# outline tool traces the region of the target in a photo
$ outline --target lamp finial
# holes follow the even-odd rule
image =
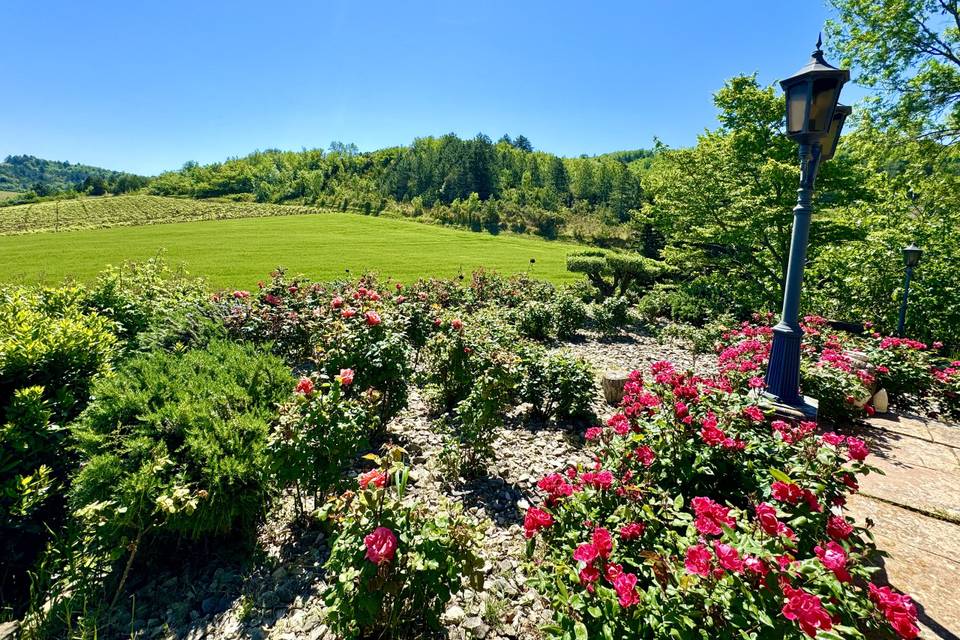
[[[818,39],[816,45],[816,47],[817,51],[820,51],[822,46],[822,32],[818,32]]]

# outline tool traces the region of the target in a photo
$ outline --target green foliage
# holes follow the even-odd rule
[[[314,495],[323,494],[338,486],[344,469],[366,448],[369,436],[375,430],[377,418],[373,414],[373,407],[364,405],[358,400],[345,397],[343,391],[346,385],[339,381],[315,383],[308,378],[309,384],[303,382],[292,400],[281,406],[279,418],[270,435],[269,455],[281,487],[296,483],[298,499],[304,491]]]
[[[529,301],[514,311],[513,317],[518,331],[523,336],[532,340],[543,341],[549,340],[554,332],[554,327],[557,320],[554,308],[550,303],[542,301]]]
[[[86,165],[46,160],[26,155],[8,156],[0,164],[0,190],[17,191],[31,190],[41,196],[68,190],[79,190],[84,188],[84,183],[96,180],[103,185],[103,192],[109,189],[115,193],[146,185],[146,178]]]
[[[393,448],[381,459],[374,457],[386,486],[371,482],[357,494],[349,493],[322,509],[320,517],[336,525],[337,534],[326,566],[329,586],[324,593],[327,623],[339,636],[347,638],[374,637],[413,638],[439,631],[442,627],[440,618],[453,593],[468,585],[476,591],[483,583],[483,559],[479,556],[482,529],[462,516],[459,507],[444,504],[430,507],[406,497],[409,469],[402,462],[402,452]],[[378,544],[375,535],[380,535],[385,544]]]
[[[17,609],[23,605],[27,584],[26,571],[49,538],[50,529],[57,528],[63,520],[62,494],[76,461],[64,448],[67,433],[63,426],[86,405],[92,379],[109,371],[115,358],[116,338],[111,331],[114,325],[106,318],[83,310],[83,291],[74,288],[48,289],[7,288],[0,293],[0,541],[0,551],[6,559],[0,575],[0,594],[4,602]]]
[[[117,335],[135,349],[139,335],[150,329],[150,335],[144,337],[144,346],[173,345],[180,338],[190,340],[192,335],[199,340],[203,333],[217,333],[204,326],[213,315],[203,279],[191,278],[182,270],[171,269],[160,255],[142,262],[131,262],[119,267],[110,267],[104,271],[86,296],[85,304],[91,309],[115,322]]]
[[[143,534],[197,538],[249,530],[263,513],[266,499],[273,489],[268,472],[267,435],[279,403],[287,397],[294,385],[289,372],[279,359],[259,353],[255,347],[215,341],[205,349],[176,354],[156,352],[132,358],[113,376],[97,381],[93,394],[95,399],[72,428],[74,440],[84,462],[70,492],[70,501],[79,518],[95,526],[104,545],[114,549]]]
[[[630,304],[628,299],[622,296],[608,297],[601,302],[595,303],[592,307],[592,314],[594,323],[598,330],[607,335],[613,335],[619,333],[630,321]]]
[[[876,89],[879,95],[870,108],[884,122],[911,133],[956,140],[960,133],[960,8],[956,3],[927,0],[902,0],[895,2],[870,2],[866,0],[831,0],[837,17],[827,22],[828,43],[843,59],[843,64],[857,69],[857,83]]]
[[[567,340],[575,337],[579,330],[583,328],[587,318],[587,311],[586,306],[578,297],[568,290],[561,290],[555,295],[552,308],[554,327],[554,331],[558,339]]]
[[[586,361],[565,352],[545,353],[540,348],[530,348],[522,352],[521,358],[518,397],[521,402],[529,402],[538,416],[545,420],[557,419],[586,418],[592,414],[591,405],[596,393],[596,385],[593,371]]]
[[[648,285],[663,272],[664,265],[642,255],[591,249],[568,253],[567,262],[568,271],[585,274],[593,285],[605,296],[617,295],[624,296],[633,285],[640,288]],[[610,276],[610,280],[606,280],[603,276]]]

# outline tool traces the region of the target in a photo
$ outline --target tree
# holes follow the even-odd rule
[[[875,104],[875,111],[881,122],[908,129],[912,133],[954,142],[960,139],[960,2],[956,0],[830,0],[837,12],[837,18],[828,22],[829,45],[843,58],[843,63],[853,67],[858,82],[880,90],[879,100]]]
[[[532,144],[527,137],[521,134],[516,137],[513,143],[514,147],[520,150],[528,153],[533,151],[533,147]]]
[[[737,76],[715,94],[721,128],[701,135],[695,148],[659,151],[649,171],[644,174],[642,186],[650,201],[644,205],[637,223],[652,223],[665,238],[664,256],[696,290],[710,289],[716,292],[716,305],[734,305],[723,310],[745,311],[776,308],[780,300],[787,262],[792,218],[790,212],[795,203],[798,173],[795,144],[783,135],[784,119],[783,103],[771,87],[760,87],[754,76]],[[818,200],[840,205],[858,197],[856,173],[850,162],[839,157],[821,167],[817,193]],[[810,243],[811,258],[824,246],[858,237],[856,227],[848,221],[833,218],[825,208],[819,208]]]

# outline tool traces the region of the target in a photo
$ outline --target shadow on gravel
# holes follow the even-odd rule
[[[488,517],[503,526],[522,523],[524,514],[517,503],[521,500],[528,500],[529,498],[518,485],[506,481],[498,476],[485,476],[468,480],[462,485],[457,493],[466,507],[478,507],[483,509]]]

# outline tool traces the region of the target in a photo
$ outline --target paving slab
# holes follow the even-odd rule
[[[847,506],[851,515],[863,525],[869,518],[873,523],[873,532],[878,547],[890,555],[882,561],[881,580],[910,595],[917,604],[923,630],[922,637],[949,640],[960,640],[960,526],[861,495],[854,495],[848,501]]]

